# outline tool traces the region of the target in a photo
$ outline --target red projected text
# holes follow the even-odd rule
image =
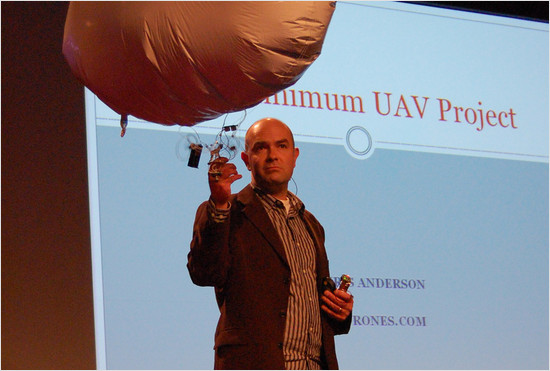
[[[447,121],[448,117],[452,119],[453,117],[456,123],[466,122],[471,125],[477,126],[476,131],[482,131],[485,124],[494,127],[498,125],[504,128],[510,127],[514,129],[518,129],[514,122],[514,117],[516,114],[511,107],[508,111],[501,111],[497,113],[493,110],[486,110],[485,112],[481,106],[476,109],[468,107],[453,106],[449,100],[438,98],[440,116],[439,121]],[[482,102],[480,100],[477,105],[482,106]]]
[[[263,100],[264,104],[305,109],[310,109],[345,112],[355,114],[367,114],[372,113],[383,117],[428,120],[434,122],[448,122],[466,124],[480,132],[487,128],[508,129],[518,129],[516,114],[513,108],[499,109],[489,109],[483,106],[482,100],[477,100],[477,107],[456,104],[447,98],[437,98],[433,99],[427,96],[396,94],[388,92],[372,91],[371,100],[356,94],[339,94],[306,90],[287,89]]]

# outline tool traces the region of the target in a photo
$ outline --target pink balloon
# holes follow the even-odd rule
[[[238,111],[257,105],[267,97],[294,84],[321,53],[322,46],[335,6],[334,2],[193,1],[171,2],[77,2],[70,3],[64,31],[63,53],[75,76],[113,110],[122,115],[131,115],[144,120],[161,124],[191,126],[199,122],[216,118],[226,113]]]

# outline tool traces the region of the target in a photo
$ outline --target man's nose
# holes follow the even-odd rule
[[[278,157],[277,151],[275,147],[269,147],[267,152],[267,156],[266,160],[269,161],[273,161],[277,159]]]

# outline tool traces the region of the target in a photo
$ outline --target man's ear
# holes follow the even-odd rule
[[[247,168],[249,171],[251,170],[249,166],[249,158],[247,153],[243,151],[242,153],[241,151],[241,158],[245,164]]]
[[[293,169],[296,165],[296,161],[299,155],[299,151],[300,152],[298,148],[296,146],[294,149],[294,162]]]

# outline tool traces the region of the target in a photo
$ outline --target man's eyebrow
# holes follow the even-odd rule
[[[264,145],[268,143],[270,141],[260,140],[253,143],[253,147],[255,147],[259,145]],[[275,144],[279,144],[290,143],[290,142],[287,138],[283,138],[275,141]]]
[[[253,147],[255,147],[259,145],[263,145],[267,142],[265,141],[257,141],[253,142]]]

